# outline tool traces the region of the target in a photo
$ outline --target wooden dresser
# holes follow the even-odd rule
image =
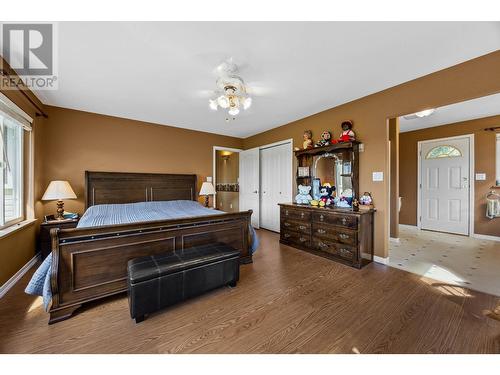
[[[374,210],[365,210],[355,211],[351,209],[331,208],[323,208],[293,204],[280,204],[280,242],[354,267],[359,268],[373,260],[373,236]]]

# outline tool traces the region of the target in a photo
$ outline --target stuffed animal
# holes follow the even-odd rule
[[[313,147],[312,132],[311,130],[305,130],[303,136],[304,141],[303,144],[303,149],[308,149]]]
[[[299,204],[309,204],[309,202],[313,200],[312,196],[309,194],[311,190],[311,186],[298,185],[298,193],[295,198],[296,203]]]
[[[333,187],[328,183],[326,183],[320,187],[320,205],[323,206],[327,205],[326,206],[330,205],[333,201],[332,199],[332,195],[335,190],[335,187]],[[322,202],[325,204],[321,205],[321,203]]]
[[[329,131],[325,131],[321,134],[321,138],[317,143],[316,141],[315,147],[321,147],[329,145],[331,142],[331,134]]]
[[[342,132],[339,138],[340,143],[341,142],[349,142],[353,140],[355,140],[355,134],[353,130],[352,131],[353,123],[353,122],[349,120],[345,121],[343,121],[341,125],[342,129]]]

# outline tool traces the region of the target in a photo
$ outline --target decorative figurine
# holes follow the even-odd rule
[[[329,145],[331,142],[331,133],[328,131],[324,131],[321,135],[321,139],[317,141],[314,147],[321,147]]]
[[[309,204],[310,201],[313,200],[311,195],[309,194],[311,190],[310,186],[299,185],[298,188],[298,193],[295,198],[295,202],[298,204]]]
[[[340,143],[341,142],[349,142],[355,140],[355,134],[353,130],[352,131],[353,123],[353,122],[349,120],[346,121],[343,121],[341,125],[342,129],[342,132],[339,138]]]
[[[366,210],[373,209],[373,199],[370,192],[365,192],[359,199],[359,201],[358,208]]]
[[[308,149],[313,147],[312,132],[311,130],[305,130],[303,136],[304,141],[303,144],[303,149]]]
[[[335,190],[335,187],[333,187],[328,183],[326,183],[321,186],[320,191],[320,205],[323,206],[328,206],[333,202],[332,195]],[[321,203],[322,201],[323,205]]]

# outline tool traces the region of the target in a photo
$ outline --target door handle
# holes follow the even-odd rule
[[[254,194],[257,194],[258,192],[258,190],[253,191]]]

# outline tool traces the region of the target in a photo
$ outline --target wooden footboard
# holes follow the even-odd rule
[[[86,228],[64,229],[53,229],[51,233],[53,262],[51,272],[52,303],[49,324],[69,318],[75,310],[84,303],[126,291],[127,261],[133,258],[172,251],[178,251],[188,247],[215,242],[223,242],[241,251],[241,263],[252,263],[249,226],[252,210],[249,211],[191,218]]]

